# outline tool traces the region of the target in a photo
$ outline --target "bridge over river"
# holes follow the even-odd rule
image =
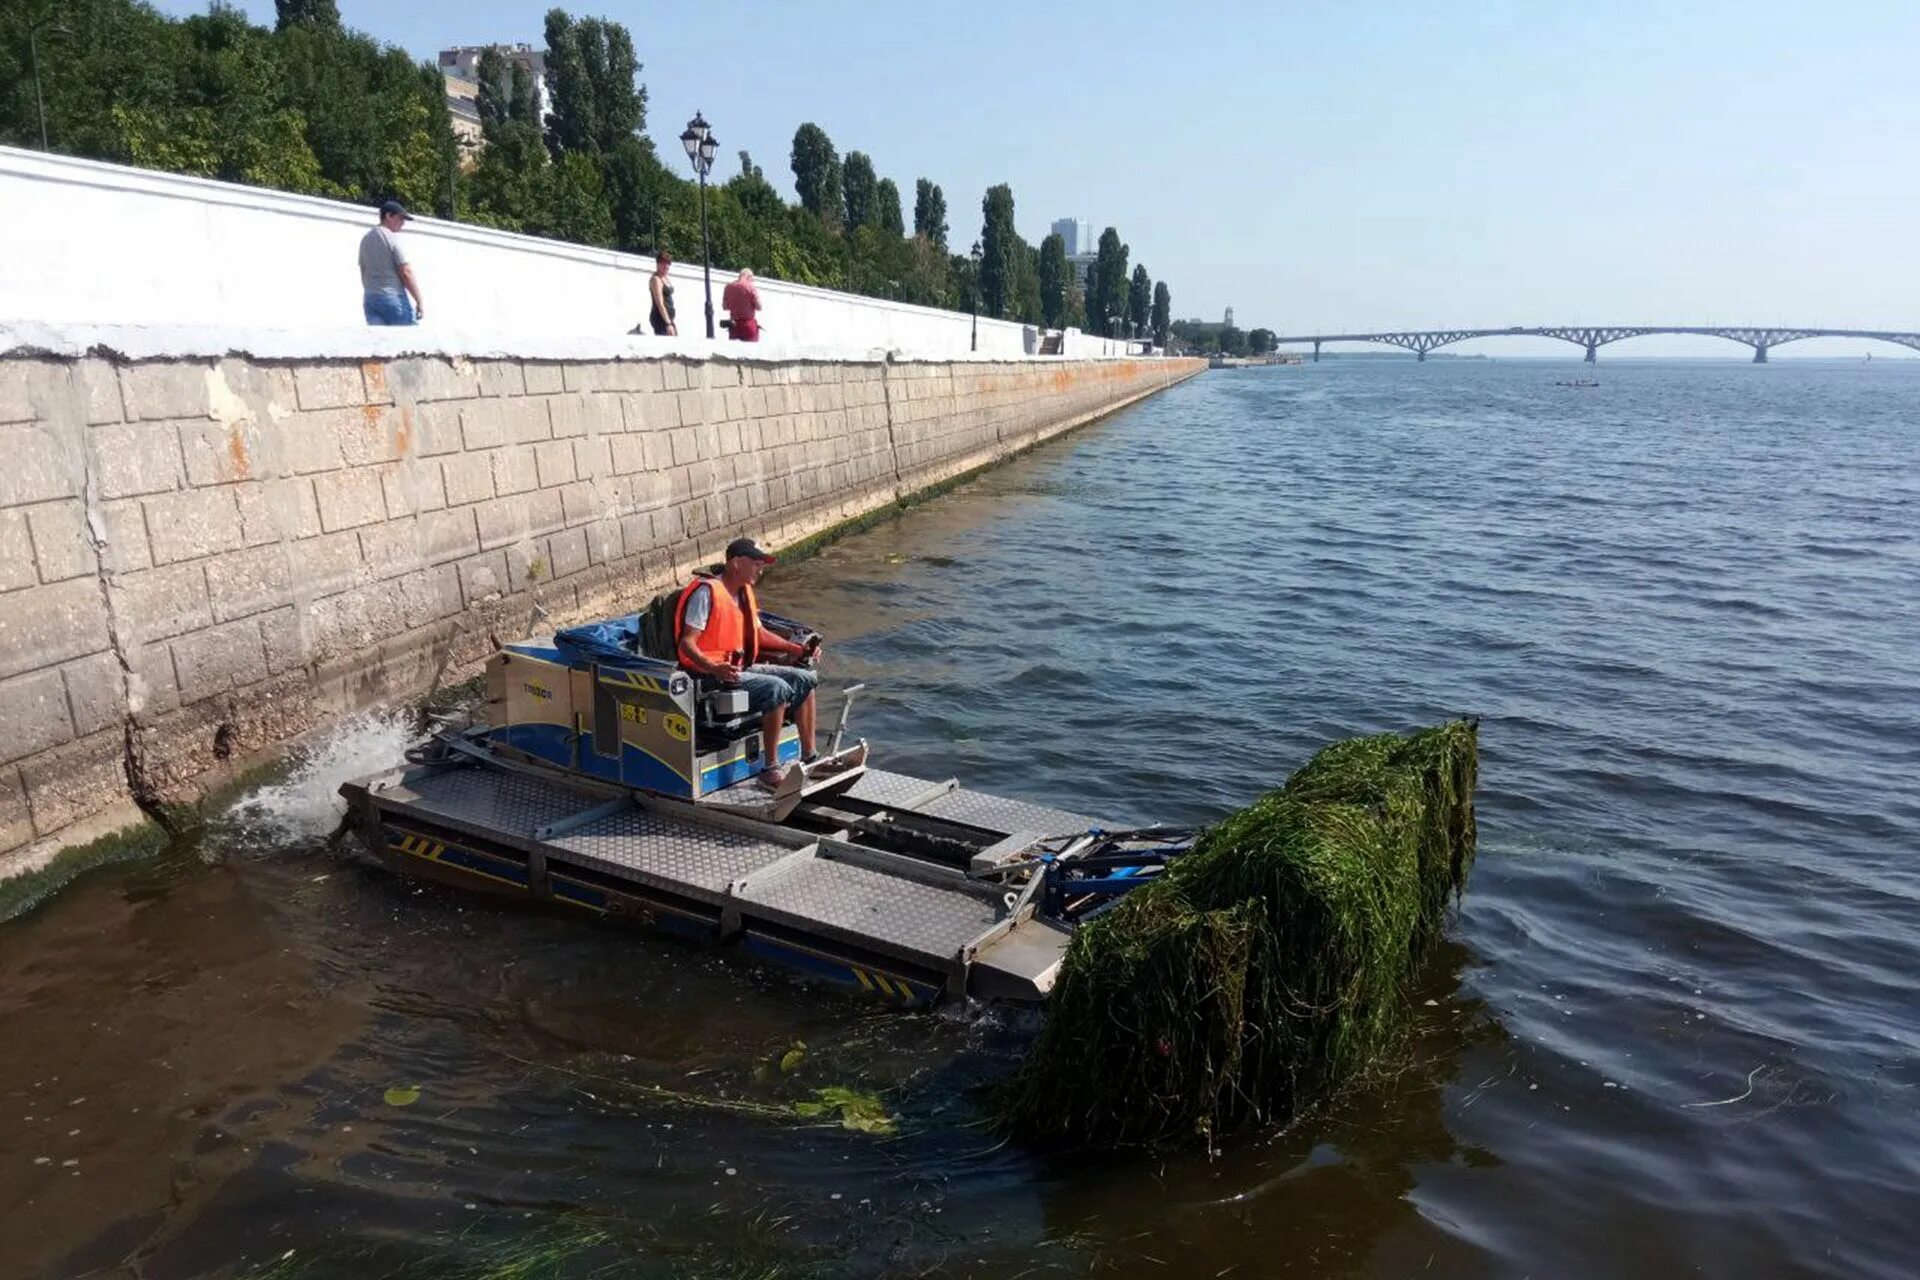
[[[1755,363],[1767,363],[1769,349],[1784,343],[1818,337],[1860,338],[1887,342],[1920,351],[1920,332],[1876,331],[1852,329],[1739,326],[1562,326],[1530,327],[1517,326],[1500,329],[1464,329],[1283,336],[1275,339],[1276,345],[1312,344],[1314,361],[1318,361],[1323,342],[1371,342],[1400,347],[1414,352],[1422,362],[1429,351],[1469,339],[1508,336],[1548,337],[1585,347],[1585,361],[1594,363],[1599,347],[1633,337],[1673,334],[1713,336],[1751,346]]]

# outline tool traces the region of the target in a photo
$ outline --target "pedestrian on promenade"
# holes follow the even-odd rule
[[[416,276],[397,237],[411,216],[399,201],[390,199],[381,204],[379,223],[362,238],[359,249],[359,267],[363,288],[363,310],[366,323],[374,326],[411,325],[424,318],[424,305]]]
[[[751,269],[742,269],[735,281],[728,284],[723,292],[723,306],[731,319],[730,330],[731,339],[757,343],[760,328],[755,314],[761,310],[761,303]]]
[[[671,256],[663,252],[657,255],[655,269],[649,283],[649,289],[651,306],[649,319],[653,333],[659,336],[677,336],[672,286],[668,279],[668,274],[672,261]]]

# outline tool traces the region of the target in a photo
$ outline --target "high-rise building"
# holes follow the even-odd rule
[[[1225,308],[1224,321],[1224,325],[1230,328],[1234,326],[1234,312],[1233,307],[1229,306]]]
[[[1091,236],[1088,220],[1069,218],[1055,220],[1051,225],[1051,231],[1062,236],[1068,258],[1094,252],[1096,246]]]

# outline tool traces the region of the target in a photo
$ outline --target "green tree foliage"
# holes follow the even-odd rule
[[[1103,334],[1109,333],[1114,322],[1124,320],[1129,282],[1127,264],[1129,249],[1120,239],[1116,229],[1110,226],[1101,233],[1088,289],[1087,316],[1089,330]]]
[[[483,51],[476,64],[476,108],[483,135],[490,142],[495,140],[500,126],[512,117],[512,82],[506,61],[496,46]]]
[[[1150,321],[1155,344],[1163,348],[1167,347],[1170,337],[1171,313],[1170,290],[1164,281],[1155,283]]]
[[[1277,336],[1272,330],[1265,328],[1255,328],[1247,334],[1247,345],[1249,353],[1257,355],[1269,354],[1276,350],[1277,344],[1275,340]]]
[[[842,210],[842,172],[839,157],[828,135],[818,125],[808,122],[798,127],[793,140],[790,162],[802,207],[817,216],[838,219]]]
[[[1044,238],[1040,247],[1038,269],[1042,322],[1049,328],[1062,327],[1067,311],[1067,301],[1069,265],[1066,259],[1064,236],[1054,233]]]
[[[1144,265],[1136,265],[1130,278],[1127,297],[1126,315],[1129,332],[1145,332],[1150,319],[1152,296],[1152,281]]]
[[[614,225],[605,195],[602,171],[591,155],[570,152],[551,164],[538,219],[527,230],[556,239],[604,247],[613,244]]]
[[[531,71],[525,62],[515,60],[511,68],[508,113],[513,120],[538,127],[541,126],[538,88]]]
[[[877,177],[869,155],[859,151],[849,151],[845,158],[842,172],[844,227],[850,232],[875,224],[877,205]]]
[[[276,30],[283,30],[290,26],[303,25],[310,27],[337,30],[341,27],[341,22],[336,0],[275,0],[276,14]]]
[[[925,178],[916,180],[916,198],[913,227],[915,236],[923,238],[943,253],[948,245],[947,209],[944,194],[940,186]]]
[[[898,238],[904,236],[904,227],[901,197],[898,186],[890,179],[880,179],[876,186],[875,195],[877,225],[881,231],[892,237]]]
[[[984,314],[997,317],[1009,315],[1016,296],[1015,279],[1018,257],[1018,237],[1014,224],[1014,198],[1009,186],[1003,183],[989,188],[982,201],[983,223],[981,242],[984,253],[980,268],[980,306]]]
[[[554,106],[547,122],[547,144],[556,157],[567,152],[608,154],[645,127],[646,93],[636,79],[641,68],[629,34],[623,25],[596,18],[575,20],[564,10],[555,7],[545,17],[546,67]]]

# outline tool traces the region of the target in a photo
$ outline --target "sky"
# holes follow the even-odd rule
[[[681,157],[677,135],[697,109],[712,123],[729,176],[743,147],[791,199],[790,138],[803,120],[821,124],[841,151],[864,150],[910,201],[917,176],[943,185],[955,244],[972,242],[986,186],[1011,184],[1021,233],[1036,245],[1057,217],[1114,226],[1155,279],[1169,283],[1176,315],[1217,319],[1230,304],[1240,325],[1293,333],[1574,324],[1779,324],[1920,330],[1920,71],[1920,3],[1654,3],[1441,5],[1387,0],[1366,4],[909,3],[576,0],[570,11],[618,19],[632,31],[649,97],[647,127],[664,157]],[[345,23],[427,59],[447,45],[541,40],[544,0],[338,0]],[[1714,340],[1642,339],[1643,354],[1740,354]],[[1502,339],[1502,352],[1567,354],[1564,344]],[[272,23],[273,0],[240,0],[255,20]],[[1801,347],[1808,354],[1858,354],[1859,342]],[[204,9],[198,0],[161,0],[176,15]]]

